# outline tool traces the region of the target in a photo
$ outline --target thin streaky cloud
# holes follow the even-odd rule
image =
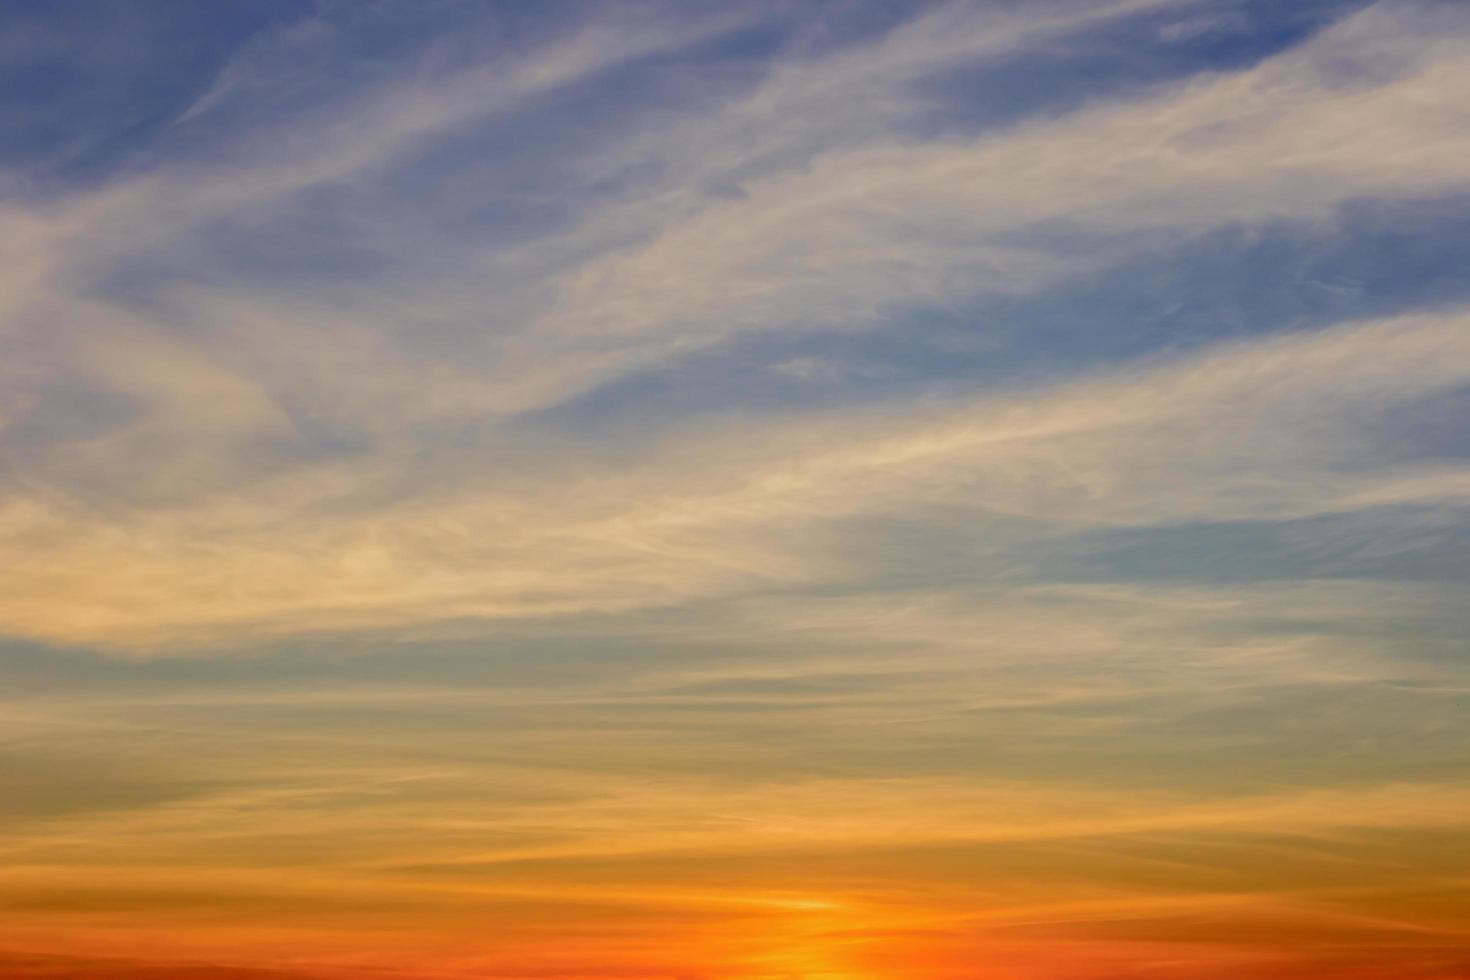
[[[275,3],[190,14],[139,0],[108,9],[88,2],[0,12],[0,307],[0,676],[1,974],[41,978],[736,980],[1454,979],[1470,969],[1454,855],[1465,848],[1464,588],[1470,579],[1470,296],[1456,271],[1470,205],[1470,18],[1449,0],[1178,0],[750,3]]]

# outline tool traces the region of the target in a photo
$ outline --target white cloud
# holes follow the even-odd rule
[[[744,432],[698,432],[631,465],[564,464],[501,473],[489,458],[448,486],[417,486],[409,497],[374,500],[373,484],[414,461],[409,454],[293,472],[202,503],[122,516],[37,497],[8,505],[7,580],[0,609],[13,631],[45,639],[111,645],[217,642],[256,628],[266,632],[393,625],[460,617],[506,618],[636,609],[854,574],[813,535],[831,519],[875,513],[922,513],[939,504],[1075,527],[1241,519],[1283,519],[1345,509],[1400,492],[1402,473],[1363,468],[1359,419],[1470,381],[1470,332],[1462,315],[1388,321],[1232,346],[1186,361],[1017,396],[918,412],[877,412],[765,428],[757,444]]]
[[[986,291],[1028,291],[1125,254],[1136,232],[1193,233],[1223,224],[1318,215],[1357,195],[1420,195],[1470,180],[1470,132],[1455,94],[1470,84],[1467,25],[1453,10],[1380,4],[1264,64],[973,137],[922,141],[852,117],[808,143],[769,121],[780,105],[847,106],[847,99],[894,95],[933,67],[1004,52],[1149,3],[999,15],[989,8],[946,8],[862,49],[801,60],[728,107],[628,141],[628,159],[669,162],[660,177],[560,234],[457,256],[459,241],[430,222],[402,241],[387,233],[390,193],[374,182],[423,142],[649,51],[672,51],[730,25],[726,20],[667,28],[600,24],[513,63],[392,87],[358,102],[322,140],[306,123],[230,165],[173,165],[43,209],[5,215],[23,247],[0,296],[9,310],[0,419],[24,419],[49,389],[106,396],[122,408],[75,431],[3,446],[19,478],[8,502],[2,613],[12,632],[49,640],[123,646],[220,641],[255,629],[270,632],[625,610],[861,574],[822,539],[832,519],[960,507],[991,521],[1043,521],[1058,528],[1308,516],[1410,496],[1458,495],[1458,471],[1422,474],[1373,468],[1359,421],[1467,381],[1465,318],[1453,312],[1272,339],[1022,394],[938,405],[873,404],[824,417],[763,416],[760,432],[689,424],[663,444],[627,445],[593,459],[515,435],[502,421],[740,332],[877,324],[889,312]],[[382,280],[283,285],[233,276],[227,260],[191,253],[194,232],[223,216],[270,229],[302,187],[348,181],[362,189],[367,218],[408,264]],[[98,278],[161,245],[190,285],[158,286],[147,310],[109,299]],[[739,172],[744,196],[690,199],[648,238],[648,209],[713,174]],[[1033,232],[1056,221],[1099,247],[1091,256],[1047,246]],[[730,146],[745,146],[752,163],[726,159]]]
[[[1130,244],[1105,237],[1154,229],[1188,233],[1226,224],[1324,215],[1332,205],[1357,196],[1432,193],[1470,183],[1470,131],[1454,93],[1470,85],[1465,31],[1436,35],[1446,25],[1407,6],[1366,11],[1303,45],[1242,73],[1194,79],[1136,102],[1103,105],[969,140],[913,141],[879,137],[816,155],[802,168],[762,174],[748,181],[742,198],[718,199],[666,228],[650,242],[579,268],[564,277],[563,304],[535,328],[559,337],[695,337],[738,330],[869,325],[898,306],[941,304],[979,292],[1027,292],[1061,275],[1117,258]],[[1099,236],[1094,255],[1051,249],[1028,231],[1064,221],[1070,234]]]

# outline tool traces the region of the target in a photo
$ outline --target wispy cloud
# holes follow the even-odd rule
[[[1454,389],[1470,380],[1470,347],[1463,317],[1449,315],[1358,325],[1229,347],[1182,362],[1062,386],[1056,390],[899,413],[886,411],[768,426],[762,448],[742,447],[744,435],[699,433],[617,467],[524,464],[516,479],[460,472],[453,487],[417,487],[406,497],[390,485],[403,456],[286,470],[244,494],[228,493],[197,503],[118,514],[41,495],[21,496],[7,506],[14,551],[6,621],[35,638],[132,646],[198,641],[209,634],[399,624],[435,618],[531,616],[641,608],[757,588],[848,579],[857,573],[801,530],[868,513],[958,505],[993,520],[1020,518],[1066,527],[1302,517],[1391,501],[1407,479],[1459,499],[1460,475],[1437,464],[1421,475],[1363,465],[1362,419]],[[131,373],[157,399],[199,399],[211,407],[188,428],[219,446],[241,425],[250,439],[286,423],[271,403],[187,360],[176,374]],[[121,451],[180,435],[145,424]],[[353,496],[389,494],[374,504],[354,505]],[[212,453],[199,455],[199,465],[226,465]]]
[[[1463,973],[1463,930],[1445,910],[1463,890],[1433,851],[1461,845],[1462,542],[1470,490],[1462,417],[1470,384],[1470,299],[1429,256],[1464,248],[1452,227],[1470,202],[1470,19],[1452,2],[1311,2],[1288,11],[1228,0],[928,4],[324,5],[201,22],[198,53],[162,43],[148,4],[111,35],[27,19],[0,64],[42,108],[0,106],[26,144],[5,155],[0,210],[0,633],[0,737],[5,743],[7,945],[0,967],[21,976],[866,978],[1063,977],[1370,976],[1394,955],[1404,977],[1440,980]],[[1314,300],[1253,304],[1254,277]],[[119,92],[76,95],[100,71]]]

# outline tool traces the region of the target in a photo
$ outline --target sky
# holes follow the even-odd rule
[[[1470,5],[1454,0],[602,0],[8,0],[0,25],[0,975],[22,980],[1454,980],[1470,977],[1470,605]]]

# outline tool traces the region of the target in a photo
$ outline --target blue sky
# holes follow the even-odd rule
[[[1061,899],[1100,903],[1155,924],[1111,934],[1139,969],[1169,960],[1178,906],[1236,920],[1211,871],[1164,884],[1065,854],[1104,835],[1169,859],[1182,834],[1212,861],[1268,836],[1308,882],[1322,848],[1355,862],[1375,835],[1441,833],[1463,798],[1466,515],[1470,502],[1470,7],[1447,0],[1065,0],[885,3],[20,2],[0,11],[0,693],[0,725],[15,748],[20,885],[77,897],[87,869],[124,867],[167,890],[172,846],[218,894],[318,894],[325,912],[360,882],[408,908],[456,875],[515,865],[511,892],[627,902],[727,900],[669,855],[692,852],[745,887],[863,920],[970,930],[1023,945],[991,893],[1012,879],[937,884],[927,863],[889,850],[1034,845],[1035,913],[1081,951],[1103,928]],[[1444,948],[1457,936],[1425,895],[1432,869],[1406,847],[1398,873],[1367,857],[1353,887],[1257,882],[1253,894],[1325,929],[1408,921]],[[831,964],[795,924],[785,952],[689,950],[689,977],[973,975]],[[1301,937],[1267,941],[1245,916],[1190,978],[1259,954],[1284,978],[1324,970]],[[851,875],[834,865],[810,895],[762,862],[835,839],[851,845]],[[36,912],[17,955],[48,955],[96,925]],[[590,976],[574,957],[504,938],[519,975]],[[179,956],[280,967],[245,939],[196,940]],[[397,963],[359,932],[325,927],[310,941],[338,955]],[[620,971],[673,970],[625,935]],[[468,951],[429,976],[485,976]],[[596,946],[570,905],[568,950]],[[1041,957],[1026,978],[1085,975]],[[457,933],[426,912],[421,928],[454,949]],[[412,830],[432,815],[447,836],[425,847]]]

